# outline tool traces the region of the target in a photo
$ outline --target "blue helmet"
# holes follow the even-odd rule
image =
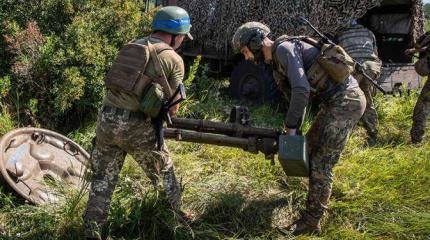
[[[153,19],[152,26],[152,31],[161,31],[169,33],[176,35],[184,34],[188,35],[188,37],[192,39],[192,36],[190,35],[191,23],[190,18],[186,10],[176,6],[167,6],[169,7],[164,7],[159,10],[155,15]]]

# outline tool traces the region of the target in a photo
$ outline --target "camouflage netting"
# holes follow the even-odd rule
[[[423,34],[424,26],[424,21],[423,2],[422,0],[412,0],[413,5],[412,12],[413,19],[411,27],[411,29],[413,33],[412,40],[411,38],[412,43],[410,44],[413,44],[418,37]]]
[[[268,25],[272,31],[272,38],[285,33],[292,35],[314,34],[309,27],[304,27],[296,20],[298,16],[305,16],[322,32],[332,34],[340,27],[344,26],[350,19],[362,17],[368,10],[381,4],[383,0],[289,0],[177,0],[178,5],[186,9],[194,20],[193,23],[192,33],[196,40],[193,44],[207,48],[215,48],[220,54],[228,54],[231,38],[236,28],[247,21],[259,21]],[[422,5],[422,0],[412,0],[413,5],[412,12],[414,19],[412,26],[414,40],[422,31],[423,24]]]
[[[308,28],[300,28],[300,23],[296,20],[298,16],[304,16],[324,33],[333,33],[336,29],[334,26],[338,27],[343,25],[353,18],[358,18],[364,15],[367,10],[380,4],[383,0],[332,0],[328,1],[316,0],[210,0],[178,0],[178,5],[188,10],[192,18],[199,21],[192,21],[193,27],[192,32],[196,40],[195,44],[201,44],[204,40],[207,47],[215,47],[219,52],[227,51],[232,36],[236,28],[246,21],[260,21],[268,25],[272,30],[272,36],[278,36],[284,33],[295,35],[311,34],[313,32]]]

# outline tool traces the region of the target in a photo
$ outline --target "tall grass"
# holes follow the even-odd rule
[[[275,227],[288,223],[297,217],[299,211],[304,207],[307,191],[307,178],[286,177],[278,163],[274,166],[260,154],[254,156],[239,149],[167,141],[177,172],[185,186],[183,196],[184,208],[196,212],[196,219],[191,225],[180,221],[177,215],[166,208],[158,193],[151,185],[149,180],[134,160],[128,156],[112,201],[108,224],[111,239],[296,239],[292,236],[283,236]],[[350,139],[339,164],[335,169],[335,178],[330,208],[323,221],[323,233],[318,239],[427,239],[430,235],[430,195],[428,189],[430,185],[430,144],[427,136],[423,145],[412,145],[409,140],[410,118],[418,94],[414,93],[401,97],[377,96],[376,102],[380,119],[380,137],[376,146],[372,148],[365,147],[365,131],[358,126]],[[16,203],[16,198],[0,191],[0,220],[4,228],[2,239],[82,239],[83,228],[81,218],[86,199],[76,192],[63,206],[39,207]],[[188,100],[182,104],[180,116],[195,117],[226,121],[231,107],[237,104],[222,94],[226,81],[214,81],[206,77],[203,70],[198,68],[189,86]],[[281,128],[285,113],[267,106],[250,108],[253,125]],[[67,135],[89,149],[94,132],[94,125]],[[316,236],[302,236],[297,239],[316,239]]]

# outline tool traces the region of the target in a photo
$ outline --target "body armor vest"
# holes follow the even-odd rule
[[[356,26],[342,32],[338,37],[338,41],[340,46],[344,48],[347,53],[353,58],[357,60],[366,59],[375,60],[379,61],[378,57],[374,54],[374,35],[367,29],[360,25],[356,25]]]
[[[310,68],[306,71],[306,75],[311,86],[315,92],[325,91],[331,78],[334,83],[343,83],[350,75],[354,70],[354,66],[355,64],[351,58],[340,46],[336,45],[325,44],[311,38],[302,36],[294,37],[289,37],[284,35],[275,40],[272,50],[272,55],[274,71],[274,77],[276,82],[283,92],[288,92],[289,85],[288,81],[285,81],[287,74],[280,64],[276,56],[276,50],[279,45],[286,41],[292,41],[299,44],[301,40],[321,50],[320,54],[312,64]]]
[[[118,90],[135,96],[140,99],[144,93],[144,89],[153,82],[159,83],[163,88],[163,90],[169,98],[171,94],[171,90],[163,71],[158,56],[159,53],[165,50],[172,49],[168,44],[152,44],[146,39],[144,44],[133,42],[126,44],[119,52],[110,70],[106,75],[105,82],[106,87],[113,90]],[[156,78],[152,78],[144,74],[147,65],[149,61],[153,61],[157,74]]]
[[[302,36],[290,37],[286,35],[283,35],[276,39],[273,45],[272,51],[273,71],[274,71],[273,76],[277,85],[284,94],[284,95],[289,97],[291,93],[291,88],[288,80],[286,80],[287,76],[286,70],[281,66],[276,56],[276,51],[277,47],[286,41],[296,42],[294,43],[299,44],[299,41],[304,41],[306,40],[313,41],[311,45],[315,46],[319,43],[316,40]],[[316,90],[325,90],[327,84],[326,83],[328,79],[328,75],[319,65],[316,60],[310,68],[306,73],[307,78],[310,83],[311,87]],[[320,46],[317,47],[320,48]]]

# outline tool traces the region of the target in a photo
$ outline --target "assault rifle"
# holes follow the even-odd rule
[[[154,120],[154,125],[156,130],[157,144],[157,148],[159,151],[163,149],[164,143],[164,130],[163,125],[165,121],[169,124],[172,124],[172,120],[169,112],[171,108],[183,101],[186,97],[185,90],[183,84],[179,84],[179,85],[174,93],[169,100],[166,103],[165,102],[161,108],[160,112],[156,118]],[[179,98],[176,97],[179,96]]]
[[[232,109],[230,116],[230,121],[227,123],[198,119],[178,118],[172,118],[167,129],[164,130],[164,137],[178,141],[182,141],[207,144],[239,148],[244,150],[256,154],[260,152],[274,164],[274,156],[277,154],[282,167],[287,175],[292,176],[309,176],[309,165],[305,139],[303,136],[289,136],[285,135],[279,130],[268,128],[259,128],[250,126],[249,114],[247,108],[237,106]]]
[[[364,76],[365,79],[369,81],[380,91],[384,94],[386,94],[386,91],[380,86],[379,86],[377,82],[365,73],[363,65],[355,60],[354,58],[353,60],[355,64],[355,70]],[[304,17],[299,17],[299,21],[306,24],[321,38],[324,43],[327,43],[331,45],[337,45],[329,38],[322,33],[317,29]]]

